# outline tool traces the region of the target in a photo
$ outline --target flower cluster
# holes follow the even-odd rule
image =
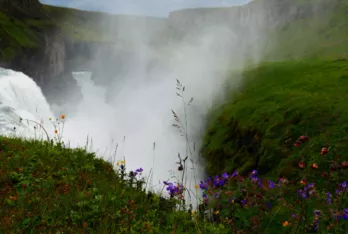
[[[313,183],[309,183],[309,184],[305,186],[303,190],[302,189],[298,190],[298,195],[303,199],[305,199],[311,196],[314,196],[315,192],[315,184]]]
[[[140,169],[136,169],[133,173],[134,178],[135,177],[139,174],[140,176],[143,171],[143,169],[142,168],[138,168]]]
[[[245,215],[254,214],[248,218],[254,222],[253,227],[249,230],[257,230],[255,226],[260,225],[255,217],[261,217],[269,215],[273,211],[272,207],[284,207],[293,219],[291,222],[284,220],[279,224],[284,227],[298,225],[304,225],[303,230],[314,232],[319,232],[319,224],[326,223],[335,223],[335,220],[348,220],[348,209],[345,208],[348,202],[344,195],[348,192],[347,181],[343,181],[339,178],[345,178],[342,174],[344,169],[348,168],[348,161],[337,162],[341,157],[335,157],[335,150],[331,147],[323,147],[319,153],[325,157],[318,157],[319,161],[310,163],[306,155],[301,152],[300,161],[294,166],[303,169],[299,175],[303,178],[298,178],[291,182],[286,178],[282,177],[277,180],[273,180],[270,178],[261,179],[257,170],[252,170],[247,177],[240,175],[235,170],[231,175],[227,172],[200,182],[195,188],[200,188],[203,192],[203,199],[202,204],[206,206],[212,206],[214,216],[212,219],[216,221],[218,216],[229,224],[235,224],[241,221],[234,217],[237,209],[238,215],[244,212]],[[293,146],[301,146],[310,139],[308,136],[300,136]],[[314,218],[308,222],[300,222],[306,215],[307,211],[313,212]],[[332,184],[338,182],[336,188],[330,188],[330,192],[321,190],[326,183]],[[338,165],[335,171],[328,172],[324,169],[331,169],[332,164]],[[318,207],[322,208],[326,206],[329,211],[330,215],[326,214],[326,211],[317,209]],[[298,189],[296,182],[298,179],[302,188]],[[253,209],[253,212],[248,213],[247,209]],[[334,199],[332,194],[336,190]],[[306,181],[311,179],[311,183]],[[331,229],[328,225],[326,229]],[[307,166],[305,162],[308,162],[308,168]]]
[[[209,176],[208,179],[205,181],[201,181],[199,187],[203,190],[208,190],[209,186],[216,188],[223,187],[229,179],[237,176],[238,174],[238,172],[236,170],[230,175],[227,173],[226,172],[221,175],[221,177],[220,177],[217,175],[214,176],[212,180]]]
[[[309,141],[309,137],[307,136],[300,136],[296,141],[294,145],[295,146],[297,147],[301,145],[301,144],[306,142]]]
[[[172,182],[164,181],[162,182],[167,186],[166,190],[168,191],[170,196],[173,197],[178,195],[182,195],[184,191],[184,187],[183,186],[179,184],[176,187]]]

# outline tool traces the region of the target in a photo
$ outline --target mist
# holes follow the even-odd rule
[[[149,31],[147,22],[141,19],[126,18],[116,21],[104,20],[100,24],[104,32],[118,35],[112,47],[108,47],[108,53],[116,56],[100,59],[103,54],[98,55],[92,65],[98,74],[77,71],[74,76],[82,90],[83,100],[71,111],[64,112],[64,106],[56,107],[55,112],[63,112],[67,115],[63,140],[73,147],[84,147],[88,138],[89,150],[96,151],[97,155],[113,162],[119,160],[125,159],[127,170],[134,170],[140,167],[144,169],[144,176],[148,177],[151,171],[150,187],[156,191],[160,190],[164,180],[179,181],[181,173],[177,170],[178,153],[183,158],[187,155],[194,165],[188,160],[187,167],[187,176],[185,186],[193,190],[193,186],[204,179],[204,165],[199,156],[199,150],[205,130],[206,116],[213,104],[223,100],[224,96],[223,92],[226,80],[234,87],[239,87],[241,76],[231,77],[230,72],[236,69],[242,69],[248,59],[253,58],[255,63],[259,58],[259,50],[251,49],[246,39],[241,37],[245,32],[238,32],[227,25],[211,25],[195,32],[180,35],[179,39],[172,37],[173,33],[171,27],[160,26],[154,30]],[[187,122],[188,141],[181,134],[178,128],[172,127],[175,122],[172,111],[176,113],[183,122]],[[184,97],[178,96],[177,79],[185,88]],[[116,69],[114,74],[105,71],[105,63]],[[193,101],[188,107],[185,115],[184,102],[188,103],[192,97]],[[124,51],[128,51],[126,58]],[[261,38],[261,32],[257,38]]]

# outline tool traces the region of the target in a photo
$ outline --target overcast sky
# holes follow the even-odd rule
[[[65,6],[75,8],[87,10],[105,11],[106,12],[118,14],[124,14],[156,16],[167,16],[169,12],[180,9],[188,8],[205,7],[229,6],[234,5],[238,5],[245,4],[251,0],[39,0],[43,3],[51,5]]]

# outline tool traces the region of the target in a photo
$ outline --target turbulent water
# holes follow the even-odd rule
[[[54,118],[54,116],[50,109],[49,105],[42,93],[41,90],[31,78],[20,72],[0,68],[0,135],[15,136],[27,138],[34,138],[38,139],[42,137],[46,137],[40,125],[48,129],[52,129],[48,122],[50,118]],[[23,121],[20,121],[21,117]]]
[[[173,127],[173,117],[171,109],[182,105],[180,100],[175,93],[175,78],[170,82],[166,81],[153,83],[143,79],[132,79],[120,82],[114,101],[106,103],[106,89],[94,84],[91,78],[91,73],[85,72],[79,72],[73,74],[79,85],[83,95],[83,99],[73,112],[69,113],[66,122],[64,138],[72,147],[85,146],[88,134],[92,151],[96,151],[99,156],[111,161],[126,160],[127,170],[134,170],[141,167],[144,169],[144,175],[149,177],[149,187],[153,187],[156,192],[163,186],[163,180],[169,179],[174,182],[181,180],[170,177],[181,177],[177,170],[178,152],[185,154],[186,143],[185,138],[181,136],[178,130]],[[188,170],[187,174],[188,178],[187,186],[194,188],[194,175],[199,182],[201,172],[196,164],[195,176],[192,170]],[[191,163],[187,163],[187,168],[192,168]]]
[[[91,73],[85,72],[77,72],[73,74],[81,89],[83,96],[83,100],[71,113],[67,113],[63,137],[64,142],[71,147],[84,147],[88,146],[87,150],[96,152],[98,156],[113,162],[125,159],[128,172],[141,167],[145,169],[143,175],[149,179],[149,187],[158,192],[163,186],[162,180],[170,179],[174,182],[180,180],[180,174],[177,170],[178,151],[186,148],[185,139],[172,127],[173,119],[169,105],[167,110],[161,109],[157,93],[150,89],[139,90],[133,85],[133,93],[130,93],[129,89],[119,90],[118,101],[111,104],[105,103],[105,89],[95,85],[91,79]],[[49,133],[50,138],[53,134],[53,129],[49,122],[49,118],[56,119],[50,107],[40,89],[32,79],[20,72],[0,68],[0,135],[23,137],[38,139],[46,136],[37,123],[45,127]],[[193,172],[189,170],[187,186],[193,188],[195,182],[192,180],[194,176]],[[168,90],[173,88],[170,83],[160,96],[175,96],[175,84],[173,95],[168,95]],[[59,110],[54,108],[57,116],[65,109],[62,105]],[[200,173],[196,170],[197,181]],[[190,162],[187,167],[192,167]]]

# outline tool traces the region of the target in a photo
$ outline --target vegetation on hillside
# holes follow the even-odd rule
[[[273,30],[269,37],[268,43],[264,49],[264,59],[269,60],[279,60],[298,59],[306,57],[317,58],[321,58],[325,57],[329,58],[344,57],[348,57],[348,3],[345,1],[336,0],[330,1],[323,0],[313,1],[305,1],[300,0],[296,1],[288,1],[291,6],[295,4],[300,5],[301,7],[302,16],[295,20],[289,22],[284,25]],[[319,9],[323,8],[320,14],[310,13]],[[310,17],[307,15],[313,15],[314,15]]]
[[[290,61],[266,64],[244,72],[243,77],[245,83],[243,90],[239,93],[234,93],[226,103],[212,111],[209,126],[205,138],[202,153],[207,162],[207,170],[210,175],[218,174],[224,171],[232,171],[238,168],[242,174],[253,169],[259,170],[261,174],[272,174],[280,176],[293,177],[297,175],[297,158],[293,156],[292,144],[299,135],[306,134],[312,136],[311,145],[313,149],[302,153],[307,155],[311,163],[315,162],[318,158],[317,149],[328,145],[334,145],[340,149],[338,154],[348,161],[348,157],[345,153],[348,149],[347,139],[348,127],[348,95],[346,91],[348,84],[348,59],[339,59],[337,60],[317,61],[313,60],[307,61]]]
[[[9,233],[159,233],[304,233],[344,233],[348,227],[348,201],[347,192],[348,162],[337,156],[338,150],[332,145],[315,152],[321,157],[312,164],[309,157],[300,152],[312,150],[311,137],[303,135],[298,138],[293,147],[298,149],[294,152],[299,170],[297,179],[289,180],[285,177],[276,178],[266,177],[259,177],[257,170],[252,170],[250,174],[245,176],[240,175],[237,170],[210,177],[194,187],[203,190],[203,196],[197,210],[185,203],[186,186],[176,181],[162,181],[166,189],[156,194],[145,191],[148,181],[141,177],[143,167],[126,173],[126,164],[124,160],[111,163],[98,158],[82,149],[66,149],[61,143],[35,141],[0,137],[0,209],[0,232]],[[330,167],[333,162],[337,167]]]
[[[210,114],[207,132],[201,152],[206,162],[207,173],[212,176],[195,186],[204,192],[196,211],[184,201],[185,185],[177,181],[163,181],[164,192],[157,194],[146,192],[147,182],[141,175],[143,168],[139,168],[127,173],[125,162],[107,162],[84,150],[65,148],[61,143],[33,141],[15,138],[0,137],[0,232],[11,233],[186,233],[346,233],[348,229],[348,200],[347,196],[348,150],[348,59],[344,58],[347,54],[347,5],[343,0],[340,6],[329,14],[313,19],[304,19],[289,23],[276,34],[277,42],[273,44],[275,54],[270,53],[268,58],[301,58],[307,56],[313,58],[302,61],[286,61],[274,63],[265,63],[255,68],[243,72],[243,89],[230,94],[223,105],[214,107]],[[99,28],[97,24],[100,13],[91,14],[71,9],[43,6],[43,14],[40,19],[28,16],[16,17],[9,12],[0,11],[0,60],[10,60],[22,52],[40,47],[46,31],[59,28],[77,40],[101,40],[106,38],[90,28]],[[315,58],[324,56],[332,59]]]
[[[30,10],[28,14],[24,14],[21,10],[18,14],[19,9],[15,9],[8,11],[5,7],[0,9],[0,61],[8,61],[19,56],[25,52],[32,53],[35,51],[40,51],[40,49],[45,43],[44,38],[54,32],[62,31],[65,37],[79,41],[104,41],[109,39],[100,26],[100,21],[103,16],[105,17],[106,14],[94,12],[87,12],[79,10],[43,5],[38,5],[40,6]]]
[[[27,141],[19,139],[0,137],[0,203],[1,207],[0,214],[0,233],[7,233],[37,233],[80,233],[84,232],[95,233],[169,233],[179,221],[177,231],[192,230],[194,223],[186,220],[191,215],[186,212],[171,213],[173,206],[171,202],[154,194],[144,192],[143,187],[144,181],[133,173],[126,174],[125,161],[118,162],[114,165],[97,158],[92,153],[88,153],[82,149],[72,149],[64,148],[61,144],[45,143],[37,141]],[[137,170],[140,174],[142,169]]]

